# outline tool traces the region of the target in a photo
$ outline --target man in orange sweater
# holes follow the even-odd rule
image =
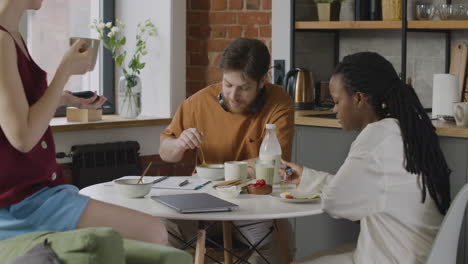
[[[293,101],[283,89],[268,82],[267,75],[270,64],[270,53],[264,43],[256,39],[240,38],[230,43],[224,50],[218,67],[223,74],[222,82],[208,86],[185,100],[178,110],[171,123],[161,135],[159,154],[164,161],[171,162],[179,162],[187,150],[192,150],[201,147],[207,163],[223,163],[227,161],[252,160],[258,157],[261,143],[265,134],[265,127],[267,123],[276,124],[277,130],[277,136],[282,149],[282,159],[291,160],[292,145],[294,130],[294,116]],[[270,230],[273,221],[239,221],[235,225],[244,226],[241,230],[254,245]],[[274,241],[274,235],[270,236],[260,245],[259,250],[270,263],[276,263],[279,259]],[[177,221],[177,233],[182,235],[189,224],[185,222]],[[252,263],[264,263],[263,259],[255,253],[248,260]],[[171,221],[167,229],[174,231],[171,227],[176,221]]]

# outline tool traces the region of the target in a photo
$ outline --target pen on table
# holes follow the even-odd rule
[[[185,180],[178,185],[180,187],[181,187],[186,185],[190,182],[187,180]]]
[[[195,191],[196,190],[200,189],[210,183],[212,182],[210,181],[208,181],[204,183],[195,187]]]
[[[157,179],[152,182],[154,184],[158,183],[170,177],[168,176],[164,176],[162,177]]]

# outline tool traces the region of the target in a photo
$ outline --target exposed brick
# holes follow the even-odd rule
[[[222,73],[215,67],[210,67],[207,72],[206,79],[208,83],[219,82],[222,80]]]
[[[188,81],[187,84],[187,93],[192,94],[193,94],[206,87],[206,82],[204,81]]]
[[[239,13],[238,15],[239,19],[238,23],[240,24],[247,25],[261,24],[260,25],[270,24],[270,22],[271,12],[247,12],[243,13]]]
[[[230,42],[231,41],[227,40],[223,39],[224,40],[208,40],[207,44],[208,52],[219,52],[223,50]]]
[[[207,38],[210,36],[210,32],[211,30],[209,26],[205,25],[198,25],[192,26],[194,25],[189,25],[188,27],[189,31],[188,36],[194,38]]]
[[[205,67],[195,66],[188,66],[186,76],[187,80],[196,81],[204,81],[206,77],[206,69]]]
[[[222,52],[210,52],[208,56],[209,58],[210,64],[213,68],[214,67],[218,68],[221,57],[222,56]]]
[[[188,39],[187,42],[187,51],[190,52],[199,52],[207,49],[207,41],[203,40],[193,39]]]
[[[246,8],[250,10],[259,10],[260,8],[260,0],[246,0]]]
[[[259,29],[260,30],[259,35],[262,38],[271,38],[272,32],[272,30],[271,25],[266,25],[268,26],[260,26]]]
[[[205,66],[209,65],[208,54],[203,51],[200,52],[202,53],[189,53],[188,56],[189,57],[189,61],[188,65],[193,66]]]
[[[210,38],[226,38],[227,34],[226,30],[226,26],[213,26],[211,29],[211,34]]]
[[[243,29],[243,27],[241,26],[228,26],[226,32],[227,30],[228,36],[227,34],[228,38],[232,39],[242,37]]]
[[[216,24],[220,25],[219,24],[223,25],[228,24],[237,24],[237,13],[233,12],[215,12],[209,14],[209,19],[208,23],[213,25]]]
[[[209,13],[205,11],[191,11],[187,12],[187,24],[190,25],[208,25],[209,17]]]
[[[229,9],[232,10],[239,10],[243,9],[244,4],[244,0],[229,0]]]
[[[262,9],[265,10],[271,10],[272,8],[272,0],[262,0]]]
[[[259,31],[257,26],[255,25],[248,25],[246,28],[245,33],[244,31],[244,36],[250,38],[258,38],[259,34]]]
[[[191,3],[191,9],[194,10],[209,10],[210,8],[210,0],[192,0]]]
[[[214,0],[212,3],[211,9],[214,10],[226,10],[227,8],[227,0]]]

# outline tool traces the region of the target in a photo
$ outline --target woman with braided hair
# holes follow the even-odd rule
[[[391,63],[377,53],[369,52],[361,52],[345,57],[337,67],[330,81],[330,92],[335,103],[334,110],[344,130],[362,130],[352,144],[347,158],[335,175],[307,168],[283,161],[282,176],[291,182],[299,185],[298,189],[309,192],[322,191],[322,209],[332,216],[360,222],[361,230],[355,251],[308,260],[303,263],[354,263],[358,264],[375,263],[425,263],[434,239],[442,220],[450,205],[450,191],[449,176],[451,172],[440,149],[438,137],[413,88],[400,80]]]

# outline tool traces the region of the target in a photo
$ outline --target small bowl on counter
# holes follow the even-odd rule
[[[143,197],[149,193],[153,184],[153,182],[149,180],[145,180],[145,178],[142,183],[137,183],[139,179],[116,179],[118,180],[114,180],[114,187],[117,191],[120,194],[125,197],[130,198],[139,198]]]

